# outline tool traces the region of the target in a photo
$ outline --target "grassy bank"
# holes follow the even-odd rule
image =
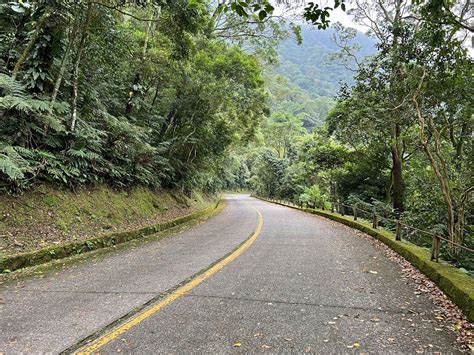
[[[12,196],[6,195],[0,196],[0,258],[64,244],[118,232],[125,232],[135,230],[179,217],[207,207],[215,200],[215,196],[206,196],[194,191],[191,197],[186,196],[179,192],[162,190],[154,191],[144,188],[138,188],[127,190],[116,190],[103,186],[98,186],[91,188],[83,188],[73,192],[69,190],[60,190],[47,186],[40,186],[19,196]]]

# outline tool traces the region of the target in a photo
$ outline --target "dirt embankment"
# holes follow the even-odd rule
[[[154,191],[144,188],[138,188],[127,190],[116,190],[103,186],[79,189],[74,192],[67,190],[58,190],[48,186],[42,186],[18,196],[0,195],[0,258],[6,256],[75,240],[80,240],[116,231],[125,231],[139,228],[177,217],[208,206],[215,196],[207,196],[194,192],[191,197],[184,196],[181,192],[164,190]]]

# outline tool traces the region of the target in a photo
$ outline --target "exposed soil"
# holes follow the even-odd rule
[[[19,196],[0,196],[0,257],[30,251],[52,245],[56,245],[75,240],[81,240],[118,231],[124,231],[136,229],[179,217],[208,206],[215,196],[204,196],[195,193],[191,198],[175,191],[153,191],[143,188],[125,191],[117,191],[103,186],[89,189],[82,189],[76,192],[55,190],[44,186]]]

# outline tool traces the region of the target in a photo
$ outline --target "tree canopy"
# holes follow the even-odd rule
[[[227,31],[215,27],[211,5],[203,2],[191,7],[187,0],[168,2],[98,2],[85,0],[76,2],[62,1],[48,1],[12,2],[1,4],[0,21],[2,25],[0,89],[0,178],[3,188],[11,191],[24,188],[38,181],[60,182],[70,186],[95,182],[104,182],[119,186],[134,185],[218,188],[213,177],[227,147],[240,141],[244,142],[252,138],[266,109],[266,97],[258,55],[246,52],[221,38]]]

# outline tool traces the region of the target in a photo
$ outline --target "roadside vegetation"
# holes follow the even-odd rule
[[[10,199],[39,187],[77,191],[103,185],[121,191],[138,188],[173,189],[191,197],[193,191],[211,193],[225,189],[246,189],[262,195],[328,207],[331,203],[342,202],[376,210],[424,230],[432,231],[454,242],[474,249],[473,224],[473,108],[472,61],[464,40],[474,32],[469,24],[470,2],[414,1],[335,1],[327,9],[295,2],[178,0],[174,1],[72,1],[18,0],[0,4],[0,191]],[[336,48],[326,58],[331,61],[324,71],[323,46],[315,46],[296,57],[291,53],[302,38],[300,26],[273,9],[277,2],[298,8],[313,27],[326,30],[334,8],[350,9],[351,19],[368,27],[372,49],[360,48],[356,31],[337,25],[332,28]],[[442,256],[458,265],[474,271],[473,256],[452,245],[443,244]],[[430,239],[416,233],[403,236],[420,245],[430,244]],[[279,42],[290,39],[294,42],[284,42],[281,66],[277,67]]]
[[[77,188],[74,192],[67,189],[61,189],[51,186],[39,186],[29,190],[18,196],[0,195],[0,259],[11,255],[82,240],[93,237],[98,237],[118,232],[136,230],[180,217],[208,207],[215,204],[216,195],[207,195],[194,190],[190,198],[177,190],[151,190],[145,187],[137,187],[126,190],[113,189],[104,185],[91,187]]]
[[[188,192],[195,188],[214,191],[221,188],[219,173],[227,147],[237,144],[243,145],[253,137],[267,108],[262,72],[257,53],[247,52],[232,42],[235,35],[239,40],[251,37],[249,21],[234,24],[239,15],[214,16],[210,2],[199,2],[190,7],[188,0],[166,1],[97,2],[91,1],[39,1],[8,1],[0,5],[0,94],[0,187],[3,192],[16,193],[40,182],[48,182],[73,188],[82,185],[104,183],[117,187],[145,186],[175,188]],[[269,23],[257,32],[268,31],[276,39],[287,34],[275,25],[273,31]],[[254,48],[264,51],[265,46],[258,46],[258,35]]]
[[[415,4],[397,1],[372,2],[356,1],[352,6],[351,15],[355,22],[368,25],[369,32],[376,41],[376,51],[364,59],[359,56],[355,30],[336,25],[335,40],[341,49],[332,58],[353,71],[353,79],[349,76],[337,95],[335,104],[321,123],[311,126],[307,122],[319,122],[317,113],[297,112],[279,96],[273,97],[280,111],[271,113],[269,119],[263,122],[259,144],[250,147],[236,158],[241,164],[235,174],[235,184],[245,180],[245,185],[262,196],[277,198],[328,208],[333,204],[342,203],[359,207],[436,234],[472,249],[474,245],[472,192],[474,188],[473,159],[473,64],[465,39],[472,35],[472,29],[467,24],[469,3],[456,2],[452,8],[439,9],[434,2]],[[473,272],[474,268],[474,255],[448,243],[442,243],[442,257]],[[409,229],[402,237],[422,246],[431,246],[432,237]],[[385,228],[394,229],[394,224],[386,223]],[[458,13],[458,18],[451,14],[450,9]],[[289,93],[288,98],[299,96]]]

